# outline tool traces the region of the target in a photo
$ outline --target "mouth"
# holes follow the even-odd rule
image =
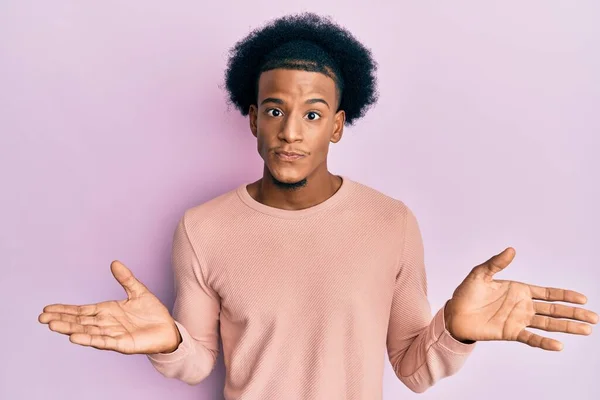
[[[306,156],[298,153],[280,152],[276,152],[275,155],[279,160],[291,162],[302,158]]]

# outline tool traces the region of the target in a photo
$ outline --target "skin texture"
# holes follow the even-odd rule
[[[264,163],[263,177],[247,186],[248,192],[255,200],[273,207],[289,210],[298,210],[313,206],[324,201],[335,193],[341,185],[341,178],[330,173],[327,168],[327,157],[330,143],[338,143],[342,138],[345,115],[344,110],[336,111],[339,100],[334,80],[322,73],[285,69],[274,69],[262,73],[259,79],[257,104],[250,107],[249,114],[250,130],[257,139],[257,150]],[[275,153],[279,150],[299,152],[306,156],[292,162],[280,160]]]

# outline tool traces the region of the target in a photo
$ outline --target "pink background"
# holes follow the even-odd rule
[[[110,261],[120,259],[171,308],[173,296],[169,257],[174,225],[184,210],[261,176],[262,166],[246,119],[227,107],[221,84],[228,49],[251,29],[286,13],[308,10],[331,15],[371,48],[379,65],[380,102],[331,149],[329,165],[332,173],[343,174],[406,202],[417,214],[424,236],[432,310],[438,310],[471,268],[510,245],[517,250],[516,259],[499,278],[574,289],[589,295],[588,307],[600,312],[598,251],[600,146],[600,9],[598,1],[412,2],[304,1],[302,7],[270,1],[105,2],[6,0],[0,3],[0,161],[2,201],[0,300],[1,327],[0,399],[221,399],[224,375],[222,355],[213,374],[195,388],[159,375],[143,355],[129,356],[77,346],[36,321],[44,305],[56,302],[83,304],[125,297],[125,293],[109,272]],[[460,372],[420,395],[412,394],[395,376],[386,359],[384,399],[600,398],[600,332],[586,337],[540,332],[564,341],[564,352],[546,352],[518,343],[482,342]]]

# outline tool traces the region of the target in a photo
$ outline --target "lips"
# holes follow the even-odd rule
[[[304,155],[299,153],[291,152],[279,151],[275,153],[277,158],[283,161],[292,161],[297,160],[304,157]]]
[[[294,152],[280,151],[277,152],[277,154],[282,154],[286,156],[303,156],[303,154]]]

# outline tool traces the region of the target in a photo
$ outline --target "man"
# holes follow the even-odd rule
[[[376,65],[369,51],[348,32],[329,20],[310,13],[277,19],[235,44],[226,73],[226,86],[232,103],[247,116],[265,167],[262,178],[185,211],[174,233],[172,262],[175,278],[176,299],[172,317],[166,307],[119,261],[111,262],[111,271],[126,291],[128,299],[82,306],[48,305],[38,319],[54,331],[69,335],[72,343],[129,354],[145,354],[160,373],[195,385],[207,377],[215,366],[221,337],[226,368],[225,399],[381,399],[385,350],[397,377],[414,392],[423,392],[440,379],[458,372],[478,341],[499,340],[517,341],[547,350],[562,350],[562,343],[530,332],[527,328],[588,335],[599,315],[581,308],[535,300],[586,303],[584,294],[493,278],[513,260],[516,251],[509,247],[473,269],[445,304],[433,317],[428,303],[423,244],[416,217],[404,203],[343,176],[331,174],[326,166],[329,144],[341,140],[344,126],[354,123],[377,100],[375,72]]]

